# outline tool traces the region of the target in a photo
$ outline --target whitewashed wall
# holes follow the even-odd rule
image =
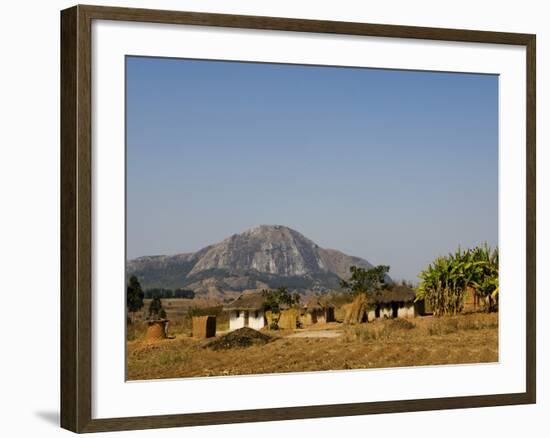
[[[249,315],[249,327],[258,330],[264,327],[265,326],[264,313],[263,311],[258,311],[257,313],[257,317],[255,317],[255,312],[250,310]]]
[[[392,310],[390,306],[384,306],[380,308],[380,318],[382,318],[386,317],[387,318],[391,318],[392,316]]]
[[[231,311],[230,314],[230,319],[229,324],[230,330],[235,330],[244,327],[244,312]]]
[[[415,315],[414,306],[411,302],[411,304],[406,304],[398,309],[398,317],[403,318],[413,318]]]
[[[230,311],[230,317],[229,326],[230,330],[235,330],[241,328],[245,326],[245,311]],[[248,327],[258,330],[265,326],[264,317],[264,311],[257,311],[257,318],[255,311],[249,311]]]
[[[375,309],[373,309],[368,311],[368,315],[367,316],[368,322],[371,322],[375,320],[376,318],[376,316]]]

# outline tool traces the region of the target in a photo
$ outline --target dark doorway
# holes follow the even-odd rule
[[[333,307],[329,307],[325,309],[325,321],[327,322],[331,322],[335,321],[334,309]]]
[[[248,327],[249,325],[249,311],[244,311],[244,327]]]
[[[380,318],[380,314],[381,308],[380,310],[380,305],[377,305],[375,309],[375,318]]]
[[[392,313],[392,318],[397,318],[398,316],[399,303],[395,302],[393,302],[391,303]]]

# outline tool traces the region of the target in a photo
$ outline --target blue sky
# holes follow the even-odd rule
[[[127,258],[145,255],[191,252],[258,224],[280,224],[294,228],[323,247],[334,248],[366,259],[375,264],[389,264],[391,277],[415,281],[419,271],[440,254],[485,242],[496,247],[498,232],[498,76],[488,75],[170,59],[127,57]]]

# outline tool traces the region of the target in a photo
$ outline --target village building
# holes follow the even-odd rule
[[[204,316],[192,316],[192,336],[196,338],[208,338],[216,336],[216,316],[210,315]]]
[[[331,322],[335,321],[334,310],[334,306],[327,304],[324,305],[320,303],[318,299],[314,298],[306,303],[303,308],[303,312],[301,317],[303,324],[307,325],[319,323],[324,323]]]
[[[293,307],[281,306],[280,315],[279,313],[277,326],[281,329],[295,329],[300,328],[302,324],[300,314],[300,309]],[[269,309],[266,313],[267,321],[270,326],[274,320],[274,315]]]
[[[433,310],[430,304],[427,300],[423,299],[416,301],[414,303],[415,316],[422,316],[433,315]]]
[[[378,291],[373,294],[374,308],[369,314],[374,313],[374,318],[412,318],[416,315],[414,302],[416,294],[413,289],[403,285],[394,285],[391,289]]]
[[[232,331],[244,327],[249,327],[258,330],[263,328],[267,324],[266,317],[264,310],[264,298],[261,292],[251,291],[245,291],[236,299],[224,307],[224,310],[229,311],[229,329]]]
[[[397,318],[414,318],[417,314],[415,307],[415,294],[414,290],[408,287],[400,285],[394,285],[389,289],[381,290],[373,293],[368,296],[364,294],[359,294],[351,303],[347,305],[344,322],[348,324],[354,324],[371,322],[380,318],[384,319]]]

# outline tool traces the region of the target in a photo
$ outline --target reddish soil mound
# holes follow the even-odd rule
[[[273,340],[274,338],[258,331],[247,327],[243,327],[225,335],[207,344],[206,347],[210,348],[214,350],[227,349],[249,347],[253,345],[264,345]]]

